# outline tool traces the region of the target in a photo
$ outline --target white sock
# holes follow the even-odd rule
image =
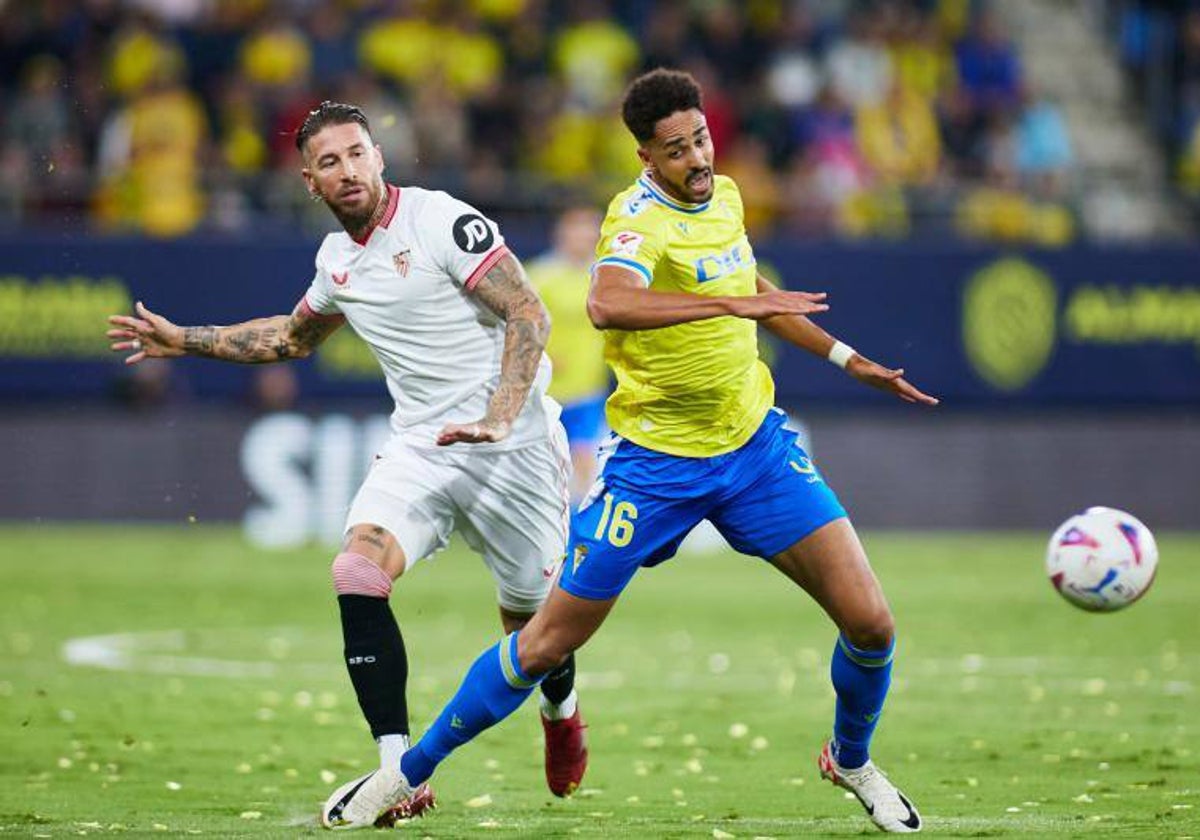
[[[381,767],[392,766],[397,766],[403,753],[408,750],[410,745],[409,736],[401,734],[390,734],[379,737],[378,741]]]
[[[577,707],[577,694],[573,688],[567,698],[560,704],[554,704],[547,699],[544,694],[539,695],[541,713],[549,720],[561,720],[569,718],[575,714]]]

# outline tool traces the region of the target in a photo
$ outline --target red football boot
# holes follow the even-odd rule
[[[588,756],[585,734],[586,727],[577,708],[571,717],[560,720],[548,720],[543,714],[542,721],[545,738],[545,767],[547,782],[550,790],[555,796],[563,797],[571,795],[579,786],[586,771]]]
[[[402,800],[396,805],[377,819],[375,826],[381,828],[391,828],[397,823],[421,817],[437,807],[434,794],[428,783],[423,783],[416,788],[410,796]]]

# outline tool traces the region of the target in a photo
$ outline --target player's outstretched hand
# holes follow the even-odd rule
[[[903,378],[903,369],[888,369],[856,353],[847,363],[846,372],[863,383],[894,394],[906,402],[930,405],[939,405],[939,399],[924,393]]]
[[[112,341],[110,349],[116,352],[133,352],[125,360],[125,364],[135,364],[146,358],[166,358],[184,355],[183,329],[165,318],[150,311],[140,301],[134,304],[138,317],[111,315],[108,319],[113,328],[108,330],[106,334]]]
[[[449,423],[442,429],[437,438],[437,445],[446,446],[456,443],[482,443],[499,441],[507,437],[511,429],[511,423],[504,421],[485,418],[479,421],[463,424]]]
[[[748,296],[731,298],[731,315],[754,320],[761,320],[781,315],[806,315],[827,311],[829,307],[825,302],[826,293],[816,293],[775,289],[767,292]]]

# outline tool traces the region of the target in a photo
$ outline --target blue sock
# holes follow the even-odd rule
[[[869,758],[869,746],[890,685],[890,679],[895,641],[883,650],[865,650],[854,647],[843,634],[839,636],[831,661],[831,677],[837,696],[833,743],[833,757],[842,768],[853,769],[862,766]]]
[[[517,657],[517,633],[515,632],[486,651],[474,662],[456,693],[418,742],[401,756],[401,770],[409,783],[415,787],[428,779],[438,764],[455,749],[515,711],[539,684],[541,678],[530,678],[520,668]]]

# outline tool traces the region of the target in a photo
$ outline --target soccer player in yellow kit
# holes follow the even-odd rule
[[[637,139],[645,173],[611,203],[599,243],[588,307],[594,325],[606,331],[606,357],[618,381],[606,411],[614,436],[601,450],[601,475],[576,517],[558,583],[530,623],[481,655],[437,720],[399,762],[399,784],[410,789],[426,780],[449,752],[514,711],[542,678],[596,632],[637,569],[669,560],[688,531],[707,517],[737,551],[766,559],[809,594],[839,628],[830,673],[837,696],[833,734],[819,753],[821,775],[854,793],[878,827],[891,832],[917,832],[922,823],[914,806],[869,759],[868,746],[889,686],[894,640],[893,616],[844,510],[773,404],[773,381],[756,353],[756,321],[780,337],[835,363],[853,377],[909,402],[931,405],[938,401],[826,333],[804,316],[824,310],[823,295],[778,290],[757,273],[752,250],[744,232],[741,198],[734,181],[714,174],[712,148],[696,82],[685,73],[657,69],[634,80],[623,101],[623,120]]]

